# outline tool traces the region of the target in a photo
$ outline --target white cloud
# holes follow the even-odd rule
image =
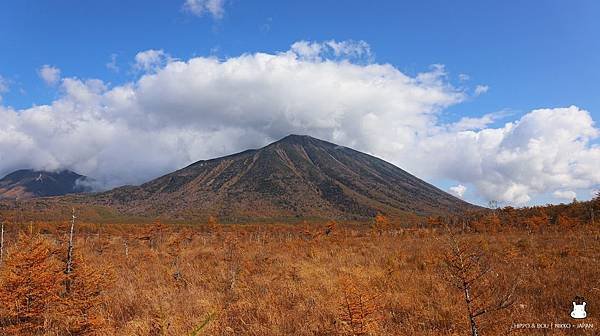
[[[315,42],[303,41],[299,41],[292,44],[291,48],[291,52],[295,54],[304,59],[314,60],[319,59],[324,47],[324,45],[320,43]]]
[[[465,193],[467,189],[464,185],[460,184],[459,185],[451,187],[449,189],[451,193],[458,197],[463,198],[464,194]]]
[[[272,17],[268,17],[265,23],[261,24],[259,28],[262,33],[268,33],[271,29],[271,25],[273,21]]]
[[[60,77],[61,71],[59,68],[53,66],[47,65],[43,65],[38,71],[39,76],[43,79],[46,84],[51,86],[55,85],[60,81]]]
[[[2,94],[8,92],[9,90],[9,84],[7,80],[2,76],[0,74],[0,103],[2,100]]]
[[[448,83],[445,68],[437,64],[428,71],[412,76],[403,73],[393,66],[355,60],[357,52],[336,51],[329,43],[296,42],[289,51],[276,54],[254,53],[220,60],[212,57],[197,57],[184,61],[171,58],[162,50],[145,51],[136,55],[136,63],[144,73],[134,82],[108,88],[102,81],[65,78],[62,82],[62,96],[50,104],[21,110],[0,107],[0,172],[6,173],[16,168],[29,167],[41,169],[69,168],[106,182],[112,186],[124,183],[139,183],[196,161],[264,145],[291,133],[307,134],[377,155],[423,178],[453,180],[485,198],[511,203],[525,203],[533,197],[558,190],[580,190],[597,188],[600,183],[600,148],[591,142],[599,136],[589,112],[576,107],[541,109],[527,113],[517,120],[496,128],[489,127],[497,119],[495,114],[462,119],[452,123],[440,122],[440,115],[445,108],[468,99],[466,94]]]
[[[572,200],[576,198],[577,194],[573,191],[569,190],[558,190],[552,193],[553,196],[560,199]]]
[[[475,96],[480,96],[480,95],[488,92],[489,90],[489,86],[485,85],[477,85],[475,88],[474,92]]]
[[[214,19],[221,19],[224,15],[225,11],[224,8],[225,4],[225,0],[186,0],[183,6],[184,10],[185,10],[197,16],[202,16],[206,14],[210,14]]]
[[[462,74],[462,73],[458,75],[458,77],[459,81],[464,82],[470,80],[470,76],[466,74]]]
[[[9,88],[9,86],[8,82],[4,77],[0,75],[0,93],[3,93],[8,92]]]
[[[340,57],[365,58],[365,57],[370,58],[372,57],[371,50],[369,44],[364,41],[353,41],[351,40],[338,42],[334,40],[331,40],[324,43],[333,51],[335,56]]]
[[[106,68],[113,72],[117,73],[121,70],[120,69],[117,64],[117,59],[118,55],[113,53],[110,57],[110,62],[106,63]]]
[[[356,41],[352,40],[342,41],[331,40],[323,42],[306,41],[302,40],[292,44],[290,52],[305,60],[320,61],[324,59],[343,59],[356,61],[357,60],[362,60],[367,62],[371,62],[373,57],[369,44],[364,41]]]
[[[170,55],[166,53],[162,49],[158,50],[153,49],[149,49],[141,52],[138,52],[135,57],[135,61],[134,68],[138,70],[147,71],[145,72],[155,71],[159,69],[172,59]]]
[[[449,125],[452,131],[480,130],[485,128],[492,123],[505,115],[502,113],[489,113],[491,114],[486,114],[481,117],[463,117],[458,121]]]
[[[600,164],[600,147],[590,141],[599,137],[599,131],[594,127],[592,118],[587,111],[572,106],[567,108],[541,109],[529,112],[517,121],[509,123],[500,128],[488,128],[476,131],[442,132],[425,138],[412,150],[419,155],[414,162],[422,162],[430,155],[436,155],[432,166],[417,165],[413,168],[421,171],[426,175],[433,175],[473,184],[481,195],[487,199],[517,204],[527,203],[535,195],[551,192],[560,188],[566,189],[593,188],[600,183],[600,173],[597,168]],[[408,161],[409,167],[414,165]]]

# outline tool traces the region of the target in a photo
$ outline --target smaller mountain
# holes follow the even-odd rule
[[[77,193],[88,192],[92,191],[90,185],[93,180],[87,177],[68,170],[53,172],[24,169],[9,174],[0,180],[0,199],[13,199],[17,198],[22,199],[26,198],[56,196]]]

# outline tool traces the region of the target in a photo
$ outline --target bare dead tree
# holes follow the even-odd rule
[[[128,258],[129,254],[128,241],[125,237],[123,244],[124,245],[124,249],[125,257]]]
[[[589,209],[590,209],[590,221],[593,226],[595,223],[595,210],[594,206],[595,206],[594,202],[591,202]],[[600,194],[600,192],[594,201],[595,201],[599,200]]]
[[[448,228],[449,232],[447,250],[444,256],[441,272],[443,278],[451,285],[459,290],[464,298],[469,323],[472,336],[480,336],[480,326],[479,319],[486,314],[509,308],[514,302],[514,294],[516,289],[517,281],[511,281],[507,282],[493,269],[489,258],[477,244],[462,241]]]
[[[488,203],[488,208],[493,209],[491,210],[495,210],[499,208],[499,202],[496,200],[489,200]]]
[[[21,222],[21,220],[22,216],[20,203],[19,202],[19,198],[18,195],[15,199],[15,221],[17,225],[23,224]]]
[[[2,263],[3,259],[4,241],[4,220],[3,222],[0,218],[0,266]]]
[[[70,230],[69,240],[68,244],[67,257],[65,274],[68,276],[73,272],[73,240],[75,220],[76,219],[74,207],[72,210],[72,216]],[[70,291],[70,287],[71,283],[69,278],[67,278],[66,281],[66,290],[67,294]]]
[[[600,207],[600,191],[595,194],[595,195],[589,203],[590,219],[590,224],[594,226],[596,222],[595,217],[596,212],[596,208]]]

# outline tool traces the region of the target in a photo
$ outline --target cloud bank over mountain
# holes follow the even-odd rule
[[[550,194],[558,191],[597,188],[600,183],[600,147],[594,143],[600,135],[589,112],[575,106],[533,110],[501,127],[490,127],[500,116],[490,114],[445,124],[440,117],[445,108],[475,97],[449,83],[444,66],[436,65],[425,72],[410,77],[392,65],[373,63],[370,47],[364,41],[318,42],[298,41],[287,51],[273,54],[255,53],[220,59],[212,57],[197,57],[181,61],[160,50],[142,51],[136,56],[134,70],[142,75],[130,82],[112,87],[99,79],[56,78],[61,90],[60,96],[50,104],[17,110],[0,104],[0,173],[6,173],[17,168],[52,169],[69,168],[103,182],[108,186],[139,183],[199,160],[260,146],[291,133],[306,134],[358,149],[383,158],[425,179],[449,179],[484,198],[524,205],[537,195]],[[479,88],[474,95],[485,93]]]

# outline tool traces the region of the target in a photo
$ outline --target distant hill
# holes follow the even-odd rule
[[[78,174],[68,170],[54,172],[31,170],[18,170],[0,179],[0,199],[23,199],[37,197],[57,196],[82,192],[91,191],[89,187],[86,187],[85,181],[90,181],[87,177]]]
[[[371,218],[379,212],[392,216],[418,216],[443,215],[476,208],[393,165],[370,155],[348,148],[307,136],[291,135],[265,147],[210,160],[199,161],[187,167],[138,186],[126,186],[102,193],[77,198],[77,202],[90,203],[112,207],[123,213],[147,216],[163,215],[172,218],[188,218],[211,215],[229,219],[260,218],[306,217],[351,219]]]

